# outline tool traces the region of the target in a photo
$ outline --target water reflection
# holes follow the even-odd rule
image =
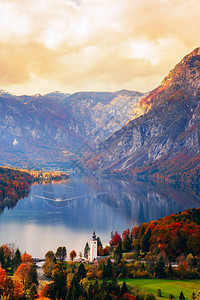
[[[116,181],[101,179],[75,178],[71,181],[32,186],[30,195],[26,198],[20,200],[15,208],[11,209],[5,209],[2,215],[0,215],[0,239],[1,243],[15,242],[21,249],[31,253],[35,256],[44,256],[47,250],[54,250],[61,245],[67,245],[68,252],[74,248],[77,252],[82,251],[86,242],[90,239],[93,228],[95,226],[97,233],[101,238],[103,242],[108,242],[110,238],[110,232],[117,229],[121,234],[124,229],[132,227],[151,220],[158,219],[167,215],[193,207],[198,207],[200,203],[199,195],[181,190],[180,188],[162,184],[123,181],[121,180]]]

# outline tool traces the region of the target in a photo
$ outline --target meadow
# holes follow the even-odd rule
[[[161,289],[162,294],[162,298],[164,298],[169,299],[169,295],[172,294],[175,298],[175,300],[177,300],[179,296],[181,291],[182,291],[186,299],[186,300],[189,299],[193,291],[194,291],[196,295],[197,293],[200,289],[200,280],[181,280],[159,279],[124,279],[126,280],[121,279],[117,282],[121,282],[125,281],[127,285],[129,285],[133,287],[138,287],[142,289],[152,293],[156,296],[158,291],[156,290]],[[156,297],[159,298],[161,297]]]

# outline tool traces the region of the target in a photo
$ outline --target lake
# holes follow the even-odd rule
[[[21,199],[13,209],[5,209],[0,216],[0,244],[13,243],[21,249],[19,250],[28,252],[34,257],[43,258],[45,254],[48,250],[56,251],[57,247],[62,246],[66,246],[68,253],[73,249],[78,253],[84,249],[86,242],[90,240],[94,227],[104,246],[109,242],[111,231],[117,231],[121,234],[125,229],[134,227],[142,223],[158,219],[167,215],[181,211],[191,207],[200,207],[200,198],[196,195],[165,184],[161,184],[102,179],[90,178],[80,178],[72,177],[69,180],[57,183],[41,184],[36,184],[32,185],[30,194],[27,198]]]

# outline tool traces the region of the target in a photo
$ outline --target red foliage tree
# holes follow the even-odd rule
[[[0,290],[3,290],[4,288],[7,276],[6,275],[6,271],[2,268],[0,266]]]
[[[134,227],[133,229],[132,227],[131,235],[133,239],[137,239],[139,230],[139,227]]]
[[[109,242],[111,246],[117,246],[118,245],[120,240],[121,240],[121,236],[120,235],[116,230],[112,237],[111,241]]]
[[[122,234],[122,240],[124,241],[127,235],[130,237],[130,232],[129,228],[125,230]]]

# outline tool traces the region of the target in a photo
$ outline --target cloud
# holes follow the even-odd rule
[[[65,91],[74,92],[80,90],[118,90],[124,88],[135,90],[147,91],[155,87],[175,64],[185,55],[199,45],[199,33],[200,27],[199,18],[200,4],[198,0],[150,0],[122,0],[83,0],[79,1],[65,0],[0,0],[1,19],[0,24],[0,87],[16,93],[26,93],[47,92],[53,89],[61,89]]]

